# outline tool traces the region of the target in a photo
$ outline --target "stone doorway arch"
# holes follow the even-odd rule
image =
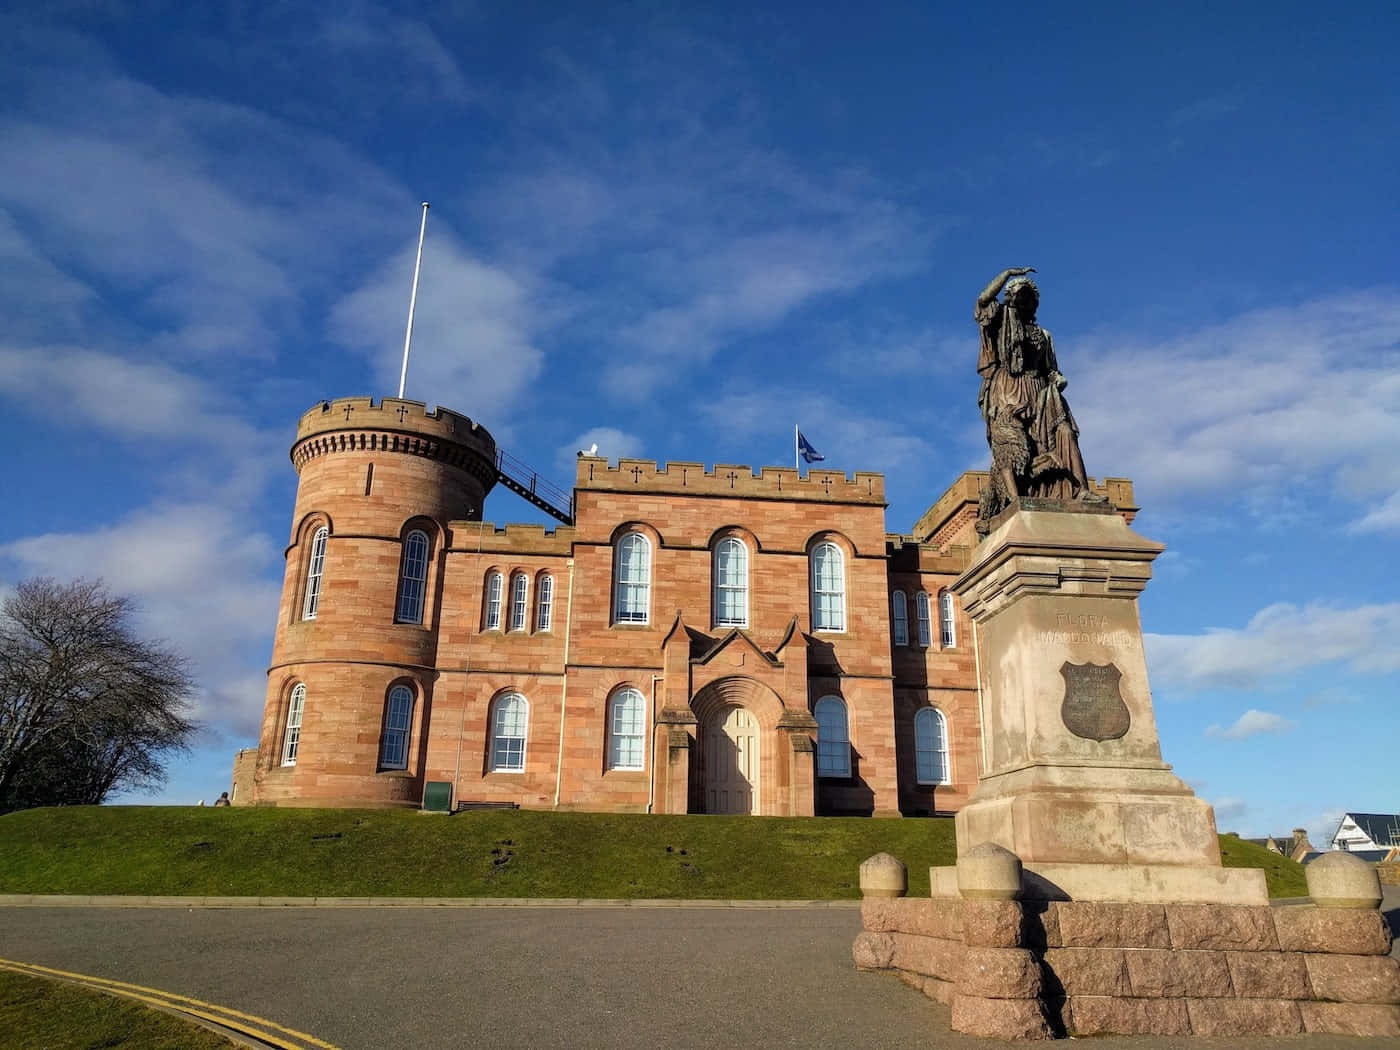
[[[728,676],[708,683],[695,693],[689,704],[697,719],[696,736],[697,753],[689,781],[692,812],[786,815],[790,808],[781,788],[789,781],[788,763],[779,742],[779,724],[785,713],[784,701],[769,687],[747,676]]]

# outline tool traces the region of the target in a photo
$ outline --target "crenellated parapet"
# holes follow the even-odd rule
[[[941,548],[929,543],[921,543],[912,536],[892,534],[886,534],[886,552],[891,572],[924,573],[959,575],[965,571],[971,560],[971,548],[959,545]]]
[[[340,452],[389,452],[434,459],[474,475],[488,491],[496,480],[496,447],[494,439],[484,427],[465,416],[440,406],[431,412],[423,402],[394,398],[354,397],[323,401],[305,413],[298,423],[297,436],[289,454],[298,472],[312,459]]]
[[[574,527],[549,528],[542,524],[518,523],[497,526],[489,522],[454,521],[450,525],[452,538],[449,553],[490,553],[547,556],[570,556],[576,534]]]
[[[763,467],[756,474],[749,466],[718,464],[708,471],[702,463],[672,462],[658,465],[655,460],[621,459],[614,465],[602,458],[584,456],[578,459],[576,486],[579,491],[595,491],[786,500],[885,506],[884,477],[880,473],[858,472],[851,478],[841,471],[813,469],[805,477],[795,468]]]

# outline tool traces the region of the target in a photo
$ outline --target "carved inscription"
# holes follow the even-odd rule
[[[1129,647],[1134,640],[1131,632],[1113,626],[1106,615],[1056,613],[1054,629],[1036,632],[1035,641],[1042,646],[1070,644],[1090,644],[1113,648]]]
[[[1076,736],[1101,742],[1118,739],[1125,735],[1131,723],[1130,713],[1120,691],[1121,671],[1112,663],[1101,665],[1091,663],[1077,664],[1066,661],[1061,665],[1060,672],[1065,681],[1065,695],[1061,710],[1062,719],[1067,729]]]

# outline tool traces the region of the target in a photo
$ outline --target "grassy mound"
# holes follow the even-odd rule
[[[1303,865],[1253,843],[1247,842],[1232,834],[1220,835],[1222,863],[1225,867],[1248,868],[1259,868],[1264,871],[1270,898],[1308,896]]]
[[[949,819],[770,818],[629,815],[486,810],[444,817],[399,810],[147,807],[75,807],[27,811],[0,817],[0,893],[280,896],[373,896],[750,899],[858,898],[858,865],[866,857],[885,850],[908,866],[911,896],[928,894],[928,867],[955,863],[954,823]],[[1294,895],[1284,860],[1266,852],[1233,851],[1229,864],[1264,867],[1274,895]]]
[[[185,1020],[136,1003],[58,981],[49,981],[0,969],[0,1050],[88,1050],[105,1047],[114,1050],[232,1050],[234,1044],[221,1036]]]

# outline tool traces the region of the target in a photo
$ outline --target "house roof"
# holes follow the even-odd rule
[[[1400,814],[1386,814],[1346,812],[1343,816],[1338,828],[1349,818],[1377,845],[1390,845],[1393,838],[1400,841]]]

